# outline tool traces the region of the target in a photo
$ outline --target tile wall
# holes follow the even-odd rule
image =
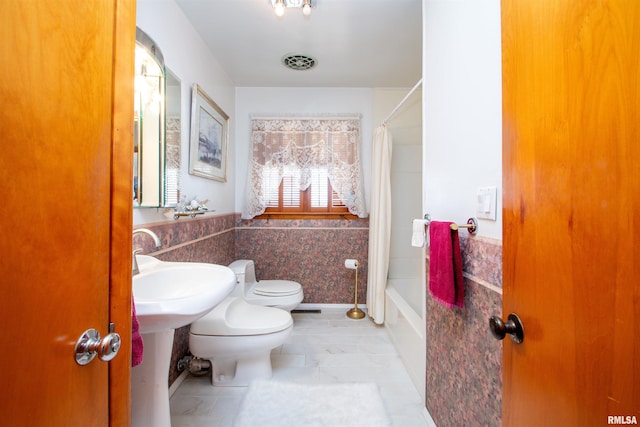
[[[501,377],[502,355],[501,341],[494,340],[489,330],[488,321],[490,316],[502,314],[502,243],[493,239],[465,236],[463,232],[460,236],[465,280],[465,292],[464,307],[449,309],[427,296],[427,318],[426,322],[427,340],[426,407],[438,427],[477,426],[501,426],[502,382]],[[427,259],[427,275],[429,270]]]
[[[253,259],[256,264],[256,274],[259,279],[287,279],[301,283],[304,293],[303,303],[341,304],[354,303],[355,271],[344,268],[344,260],[350,258],[360,261],[358,276],[359,303],[364,303],[366,295],[368,244],[368,219],[344,220],[254,220],[246,221],[238,219],[236,233],[236,254],[239,259]]]

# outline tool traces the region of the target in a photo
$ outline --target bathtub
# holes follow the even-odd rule
[[[423,313],[425,304],[424,287],[414,281],[417,279],[389,279],[385,292],[385,326],[397,351],[401,358],[409,375],[421,397],[425,399],[426,365],[426,351],[425,322],[421,313],[417,312],[412,306],[418,306],[419,301]],[[417,301],[412,298],[411,305],[402,295],[415,295],[416,291],[420,295]]]

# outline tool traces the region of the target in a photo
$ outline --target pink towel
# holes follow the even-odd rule
[[[139,331],[139,323],[136,315],[135,306],[133,299],[132,300],[132,353],[131,366],[134,367],[138,365],[142,362],[144,349],[143,340],[141,335]]]
[[[462,307],[464,298],[464,279],[462,273],[462,261],[459,241],[458,232],[450,229],[451,222],[444,222],[432,221],[429,226],[430,248],[429,279],[429,291],[434,299],[449,308],[458,307]]]

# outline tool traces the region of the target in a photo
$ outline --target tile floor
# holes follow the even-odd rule
[[[411,381],[384,327],[377,326],[367,318],[360,320],[347,319],[344,308],[322,307],[321,313],[294,313],[294,328],[286,343],[272,351],[273,379],[301,383],[374,382],[378,384],[388,412],[397,427],[422,427],[432,425],[424,419],[424,405],[415,387]],[[200,427],[231,426],[247,387],[212,387],[209,375],[198,377],[189,375],[180,385],[171,398],[172,427]]]

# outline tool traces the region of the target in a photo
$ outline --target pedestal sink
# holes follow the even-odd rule
[[[133,277],[133,293],[137,316],[144,343],[144,358],[142,363],[132,369],[132,427],[170,427],[168,376],[175,329],[189,324],[211,311],[215,306],[228,296],[236,282],[235,273],[228,267],[214,264],[178,262],[164,262],[149,256],[137,255],[140,273]]]

